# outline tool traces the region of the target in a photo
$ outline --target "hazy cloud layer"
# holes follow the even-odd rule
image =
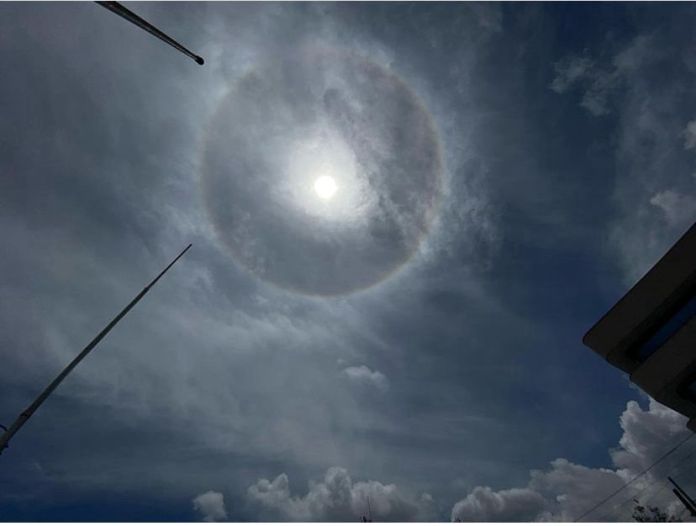
[[[379,64],[343,50],[335,49],[326,41],[321,49],[315,44],[288,50],[260,65],[233,85],[217,111],[206,139],[202,169],[205,203],[222,241],[228,245],[236,260],[262,279],[302,293],[324,295],[344,294],[376,284],[409,259],[430,229],[432,218],[440,204],[442,169],[440,139],[428,113],[415,94],[401,79]],[[328,177],[335,182],[336,194],[330,198],[320,198],[312,188],[317,178]]]
[[[191,499],[209,487],[224,497],[229,520],[363,513],[362,493],[374,495],[376,512],[387,517],[449,519],[455,501],[505,516],[505,502],[532,515],[540,493],[547,503],[553,494],[528,484],[529,471],[556,458],[575,459],[541,473],[597,476],[610,485],[630,463],[621,461],[604,474],[582,467],[607,465],[606,449],[616,441],[615,416],[634,394],[621,374],[581,346],[582,333],[625,291],[625,283],[648,268],[687,226],[694,195],[694,149],[687,148],[693,119],[693,9],[687,4],[665,11],[664,25],[654,25],[661,6],[509,4],[193,3],[134,3],[135,10],[207,59],[204,68],[94,3],[0,3],[0,234],[4,246],[0,265],[0,421],[7,425],[75,354],[188,242],[194,247],[68,378],[14,440],[0,470],[0,508],[10,520],[185,520],[222,515],[222,498],[208,497],[209,511],[193,509]],[[322,208],[317,200],[293,200],[306,185],[282,185],[305,173],[316,136],[337,167],[363,163],[372,215],[352,231],[352,200]],[[427,201],[433,180],[433,136],[441,148],[441,197],[436,208]],[[253,227],[240,257],[226,236],[243,235],[245,216]],[[304,53],[309,49],[342,57],[315,65]],[[249,484],[254,485],[276,505],[248,498]],[[218,165],[211,215],[210,156]],[[345,253],[345,235],[367,250]],[[546,504],[544,510],[558,516],[562,509]]]

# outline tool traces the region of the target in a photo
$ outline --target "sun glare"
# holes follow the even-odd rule
[[[322,199],[327,200],[331,199],[337,191],[337,186],[335,180],[329,176],[324,175],[317,178],[314,183],[314,190],[317,195]]]

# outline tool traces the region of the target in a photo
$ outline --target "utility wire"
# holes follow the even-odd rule
[[[658,491],[653,494],[648,500],[649,501],[655,502],[662,493],[670,487],[669,481],[669,477],[670,477],[682,472],[690,467],[686,462],[687,461],[696,455],[696,449],[690,453],[681,458],[678,462],[678,466],[667,475],[666,476],[663,484]],[[688,509],[684,510],[688,512]]]
[[[621,509],[628,503],[635,500],[639,496],[660,482],[662,482],[660,489],[653,493],[649,500],[655,500],[667,487],[669,482],[666,477],[664,480],[658,479],[643,488],[633,495],[612,508],[611,512],[615,512]],[[683,457],[679,460],[678,467],[670,472],[669,476],[675,475],[675,474],[680,472],[687,467],[684,463],[695,455],[696,455],[696,449],[695,449]],[[609,514],[605,514],[600,518],[605,519],[613,519]]]
[[[696,455],[696,449],[690,453],[683,457],[678,461],[678,467],[670,472],[665,478],[664,482],[658,491],[653,494],[648,500],[649,501],[655,502],[662,493],[670,487],[669,480],[670,477],[682,472],[686,469],[692,467],[685,463],[690,459]],[[690,510],[686,507],[684,511],[688,512]]]
[[[618,511],[631,501],[639,503],[637,499],[639,496],[652,487],[661,482],[663,482],[659,489],[650,496],[648,500],[653,501],[668,488],[669,482],[667,476],[663,479],[657,479],[617,505],[613,507],[610,513]],[[680,472],[686,467],[682,464],[696,454],[696,449],[680,459],[677,468],[671,471],[668,475],[670,476]],[[629,485],[642,476],[659,462],[668,456],[669,452],[661,458],[657,460],[654,464],[628,482],[624,487]],[[610,514],[602,515],[602,519],[614,519]],[[676,446],[672,452],[683,444],[681,443]],[[617,493],[621,491],[624,488],[620,488]],[[633,515],[631,510],[629,518]],[[615,494],[609,497],[610,498],[616,494]],[[627,522],[627,519],[623,521]]]
[[[637,494],[634,498],[629,499],[638,505],[643,504],[649,505],[649,502],[655,502],[662,493],[669,488],[669,481],[665,479],[659,489],[649,497],[646,501],[642,502],[637,498]],[[620,522],[629,522],[633,518],[633,514],[635,510],[628,509],[626,512],[619,516]]]
[[[601,517],[602,520],[608,520],[613,518],[611,513],[617,512],[623,508],[627,503],[632,502],[638,502],[638,497],[650,488],[662,481],[662,486],[654,493],[653,498],[657,497],[658,495],[662,493],[667,486],[669,481],[666,479],[663,481],[659,479],[652,482],[652,483],[628,498],[626,499],[618,505],[611,509],[609,513]]]
[[[585,517],[597,509],[634,482],[635,481],[643,476],[656,465],[673,453],[680,447],[687,442],[696,437],[696,434],[692,433],[691,434],[678,443],[665,453],[649,466],[629,481],[603,499],[579,516],[572,522],[578,522]]]

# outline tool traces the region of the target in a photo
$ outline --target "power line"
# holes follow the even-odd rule
[[[618,511],[628,503],[634,500],[649,489],[662,481],[662,486],[648,498],[652,500],[656,499],[668,486],[669,481],[666,477],[665,480],[657,479],[617,505],[612,508],[610,513]],[[696,455],[696,449],[695,449],[680,459],[676,468],[669,473],[670,476],[677,474],[686,468],[685,462]],[[610,514],[601,515],[601,519],[610,519],[612,518]]]
[[[638,479],[645,475],[652,468],[677,450],[681,446],[695,437],[696,435],[692,433],[665,453],[649,466],[629,481],[603,499],[578,517],[572,522],[578,522],[586,516],[597,509]]]
[[[648,500],[651,501],[656,502],[658,498],[663,492],[669,488],[670,477],[682,472],[686,469],[689,469],[690,467],[686,462],[690,459],[696,455],[696,449],[690,453],[681,458],[678,462],[678,467],[672,470],[669,474],[665,479],[660,489],[651,496]]]
[[[657,497],[661,493],[665,490],[668,484],[668,479],[663,481],[659,479],[653,482],[636,493],[623,501],[618,505],[611,509],[610,513],[600,517],[603,519],[612,519],[611,513],[621,510],[627,503],[632,502],[638,502],[636,499],[644,492],[658,483],[662,481],[662,485],[657,492],[654,493],[653,498]]]

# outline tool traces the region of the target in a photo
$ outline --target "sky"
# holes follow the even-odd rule
[[[193,247],[73,373],[15,437],[0,459],[0,521],[356,520],[369,512],[375,520],[573,520],[688,435],[684,418],[648,398],[580,342],[584,334],[696,220],[696,36],[696,7],[687,3],[127,3],[129,7],[206,59],[203,67],[95,3],[2,3],[0,7],[0,299],[0,422],[7,426],[78,351],[189,242]],[[676,514],[683,513],[664,482],[667,473],[696,493],[692,442],[586,519],[630,520],[632,495]]]

